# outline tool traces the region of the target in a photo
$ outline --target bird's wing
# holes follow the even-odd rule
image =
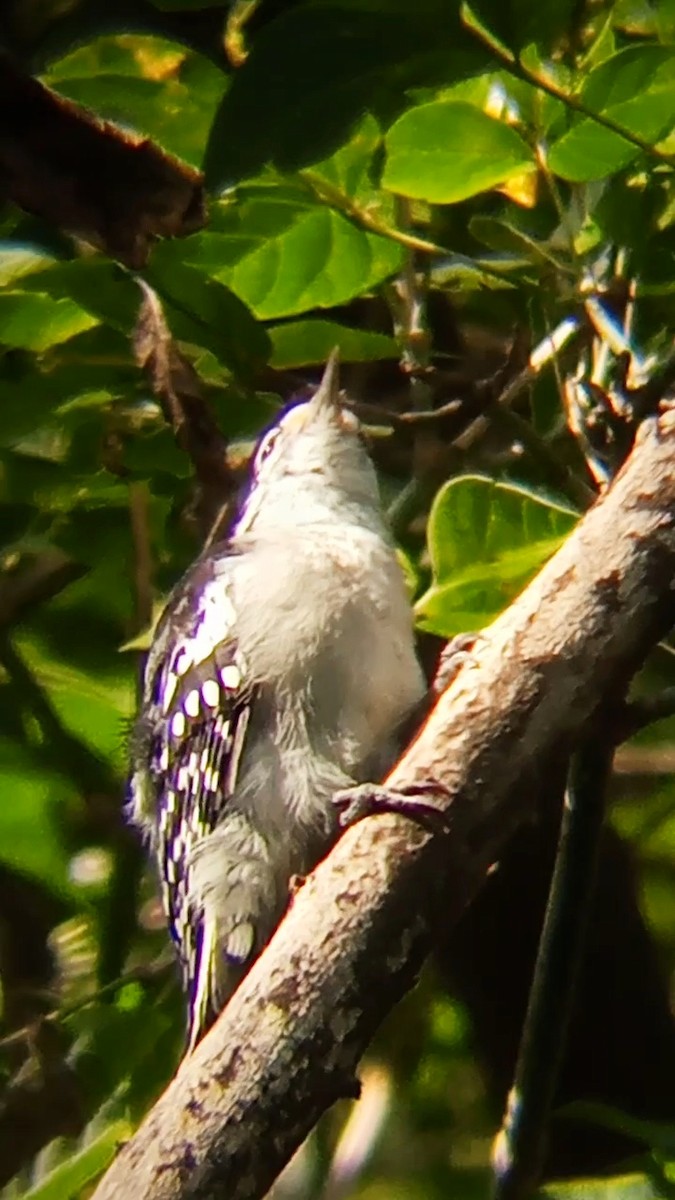
[[[191,1026],[204,1024],[209,1003],[210,948],[205,945],[203,912],[194,908],[190,876],[195,845],[215,829],[234,791],[255,694],[246,681],[246,669],[234,632],[235,616],[231,599],[233,575],[237,567],[236,554],[200,558],[169,601],[158,628],[146,668],[145,695],[140,732],[134,740],[134,780],[143,779],[154,810],[153,835],[162,887],[162,898],[171,933],[179,953],[188,999]],[[132,804],[137,808],[148,804],[147,797],[134,798],[132,781]]]

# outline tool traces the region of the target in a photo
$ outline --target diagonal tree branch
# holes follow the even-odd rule
[[[553,751],[564,751],[588,730],[603,701],[621,696],[635,668],[675,620],[675,410],[643,424],[632,455],[612,486],[581,521],[562,548],[512,606],[484,633],[473,664],[461,670],[388,780],[396,788],[433,777],[448,787],[449,834],[432,836],[401,816],[378,815],[349,830],[296,896],[281,926],[214,1026],[123,1150],[94,1195],[96,1200],[179,1200],[227,1196],[229,1200],[260,1197],[319,1117],[337,1098],[354,1093],[358,1061],[382,1019],[414,981],[438,929],[456,922],[518,825],[531,818],[532,786]]]

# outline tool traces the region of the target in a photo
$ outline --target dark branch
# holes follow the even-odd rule
[[[203,395],[201,382],[193,367],[181,354],[171,335],[157,294],[143,281],[139,281],[143,295],[133,342],[134,352],[139,366],[146,370],[167,422],[172,429],[178,446],[191,458],[201,491],[199,504],[201,523],[209,525],[235,491],[237,482],[228,464],[227,445],[211,409]]]
[[[72,1069],[65,1060],[65,1050],[61,1033],[51,1023],[43,1022],[33,1028],[32,1053],[5,1089],[0,1104],[0,1126],[2,1150],[0,1154],[0,1187],[4,1184],[49,1141],[59,1136],[77,1137],[86,1122],[86,1110],[78,1082]]]
[[[576,995],[576,985],[584,952],[604,817],[607,783],[611,768],[612,753],[606,737],[594,736],[571,757],[558,848],[512,1088],[509,1092],[503,1124],[493,1150],[494,1185],[493,1200],[526,1200],[539,1183],[545,1154],[547,1134]]]
[[[11,568],[5,567],[0,573],[0,626],[8,626],[20,619],[30,610],[56,596],[67,586],[85,573],[85,568],[54,547],[35,555],[25,555]]]

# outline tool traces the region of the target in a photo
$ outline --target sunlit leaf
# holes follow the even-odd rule
[[[292,7],[269,22],[253,40],[245,63],[236,71],[214,121],[206,157],[207,180],[215,187],[229,186],[258,172],[270,161],[283,170],[296,170],[331,154],[348,139],[355,126],[382,95],[402,95],[406,87],[461,78],[486,60],[485,52],[468,37],[459,23],[457,11],[440,0],[425,0],[413,8],[400,0],[383,4],[334,2],[323,5]]]
[[[404,113],[388,132],[386,139],[387,158],[383,178],[384,185],[396,193],[437,203],[453,203],[504,183],[509,177],[518,175],[533,163],[532,153],[519,135],[506,124],[489,116],[469,104],[441,101],[420,106]]]
[[[477,631],[494,619],[560,545],[576,521],[576,514],[564,505],[514,484],[501,483],[479,476],[462,476],[447,483],[437,495],[429,518],[428,543],[432,566],[432,584],[415,606],[418,625],[446,637],[460,632]]]
[[[25,275],[49,266],[54,260],[53,256],[39,247],[27,244],[23,245],[7,240],[0,243],[0,286],[4,287],[14,284]]]
[[[65,297],[57,299],[47,295],[16,290],[0,292],[0,344],[38,351],[42,351],[53,345],[64,341],[96,324],[96,318]]]
[[[649,143],[656,143],[675,126],[675,52],[665,47],[643,46],[625,49],[605,60],[589,74],[581,90],[581,99],[588,108],[608,118],[637,137]],[[599,179],[628,165],[640,152],[639,147],[589,117],[574,120],[570,130],[551,146],[548,159],[551,170],[567,179],[578,181]]]
[[[165,149],[197,167],[200,163],[210,123],[227,83],[226,76],[208,59],[183,45],[160,38],[125,33],[99,38],[79,47],[61,59],[51,62],[45,80],[60,93],[136,133],[151,136]]]
[[[245,374],[255,365],[263,363],[268,352],[268,341],[264,329],[257,323],[244,302],[220,281],[207,277],[187,263],[183,243],[164,242],[157,247],[145,272],[147,278],[160,296],[171,330],[178,339],[211,350],[216,357],[230,367]],[[33,273],[24,285],[49,293],[49,297],[68,296],[82,309],[89,324],[96,318],[129,335],[135,326],[141,299],[140,289],[131,274],[110,262],[97,257],[56,263],[45,270]]]
[[[40,1184],[24,1193],[24,1200],[75,1200],[82,1195],[83,1189],[92,1183],[102,1174],[114,1157],[118,1149],[131,1135],[133,1128],[126,1120],[118,1120],[113,1122],[82,1149],[55,1168]]]
[[[643,1174],[636,1173],[606,1178],[587,1178],[551,1184],[535,1192],[534,1200],[662,1200],[664,1193],[660,1181]]]
[[[399,269],[403,255],[402,248],[388,239],[368,233],[339,213],[297,188],[253,186],[242,190],[235,203],[222,205],[214,216],[213,229],[190,238],[183,250],[186,259],[232,289],[261,319],[272,319],[343,303],[373,286]]]
[[[396,342],[392,337],[368,331],[349,328],[330,321],[315,319],[291,322],[271,327],[269,332],[273,348],[270,364],[279,370],[309,364],[325,362],[334,347],[339,347],[341,360],[345,362],[369,361],[386,358],[396,358],[399,353]]]
[[[382,135],[378,123],[372,115],[368,114],[353,130],[348,141],[339,147],[334,154],[312,165],[311,173],[319,176],[338,188],[348,196],[367,201],[378,195],[373,179],[373,156],[382,143]]]

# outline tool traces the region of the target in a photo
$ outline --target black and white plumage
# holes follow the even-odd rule
[[[143,701],[132,743],[131,812],[148,836],[158,862],[165,911],[180,958],[188,1004],[189,1046],[194,1046],[270,936],[287,903],[290,877],[307,873],[325,852],[337,833],[337,814],[331,797],[342,788],[378,777],[391,757],[396,730],[424,694],[424,680],[415,655],[411,614],[401,570],[382,516],[375,475],[360,438],[356,419],[340,406],[336,362],[332,358],[314,399],[287,412],[262,440],[255,455],[251,488],[233,536],[203,553],[171,595],[147,660]]]

